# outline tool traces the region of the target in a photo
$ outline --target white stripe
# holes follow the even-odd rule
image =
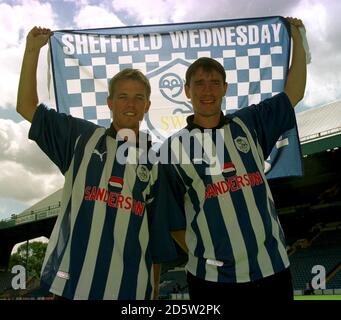
[[[263,151],[257,139],[257,144],[256,146],[258,154],[260,158],[261,163],[263,164],[262,168],[261,173],[262,171],[265,172],[265,168],[267,163],[265,162],[264,157]],[[258,162],[257,165],[258,167]]]
[[[285,146],[289,145],[289,141],[288,138],[284,138],[286,139],[279,140],[277,141],[276,146],[278,149]]]
[[[145,256],[147,248],[149,242],[148,221],[148,216],[146,211],[143,216],[143,220],[141,226],[139,234],[139,241],[141,248],[141,253],[137,279],[136,300],[144,300],[145,298],[146,289],[148,285],[148,280],[151,281],[152,288],[154,288],[153,273],[151,279],[148,279],[148,269],[146,263]]]
[[[60,226],[66,212],[66,208],[71,196],[72,184],[73,183],[67,183],[67,181],[71,179],[72,181],[73,171],[74,160],[73,157],[69,168],[69,169],[65,174],[65,181],[62,193],[60,214],[58,216],[52,232],[49,240],[44,259],[42,267],[42,271],[45,269],[47,261],[48,261],[51,255],[51,254],[56,248],[58,242],[58,238],[60,230]]]
[[[68,169],[65,174],[65,180],[61,198],[61,208],[60,213],[58,216],[52,232],[49,240],[47,248],[42,266],[42,271],[43,271],[49,258],[50,258],[51,254],[56,248],[58,242],[58,238],[60,230],[60,226],[66,212],[66,208],[70,200],[71,196],[72,184],[73,174],[74,160],[73,156]],[[74,150],[75,150],[79,140],[80,136],[76,139]]]
[[[105,130],[104,128],[97,128],[89,140],[84,149],[84,155],[77,174],[72,187],[72,191],[71,195],[72,199],[71,207],[70,226],[70,234],[68,243],[62,259],[62,261],[59,269],[64,272],[69,271],[70,263],[70,254],[71,240],[76,219],[79,213],[79,209],[83,200],[83,191],[81,194],[78,190],[84,190],[86,177],[87,168],[92,155],[92,152],[101,136],[104,134]],[[55,278],[52,284],[52,287],[61,294],[63,292],[66,281],[63,279],[55,277]],[[68,174],[68,180],[65,185],[72,184],[72,176]],[[75,297],[75,299],[87,299],[87,297]]]
[[[198,179],[196,174],[196,177],[193,177],[194,181],[201,181],[200,186],[203,188],[199,191],[195,185],[195,190],[197,193],[200,200],[200,206],[201,210],[197,221],[200,233],[205,250],[203,256],[206,259],[213,260],[217,261],[218,259],[215,252],[213,240],[211,234],[212,230],[209,229],[208,224],[205,213],[204,206],[206,201],[205,197],[206,193],[206,188],[205,184],[201,182],[202,177],[198,177]],[[213,157],[212,156],[217,154],[215,145],[212,139],[212,134],[202,133],[200,139],[197,140],[201,143],[204,151],[207,157],[209,157],[210,163],[216,165],[212,170],[210,167],[210,172],[205,172],[205,175],[210,174],[213,181],[220,174],[221,176],[221,165],[219,160],[217,156]],[[219,273],[216,265],[208,264],[206,262],[205,269],[206,269],[205,276],[205,280],[217,282]],[[216,130],[217,136],[221,130]],[[194,166],[191,166],[195,172]]]
[[[118,299],[120,287],[124,270],[123,257],[128,228],[132,213],[128,212],[123,208],[117,208],[116,218],[113,232],[114,244],[114,248],[113,248],[108,276],[109,281],[107,281],[104,295],[105,299]],[[122,189],[121,194],[126,195],[132,195],[132,191],[134,187],[136,178],[136,164],[126,164],[124,175],[124,180],[125,182]],[[129,147],[128,156],[131,149]],[[133,207],[133,200],[132,205]]]
[[[79,279],[75,293],[75,297],[89,297],[89,295],[93,279],[96,265],[98,252],[99,251],[101,236],[103,232],[104,225],[106,214],[106,210],[107,204],[103,201],[95,201],[93,214],[89,238],[87,249]],[[107,156],[102,173],[101,179],[98,187],[101,188],[107,189],[113,166],[117,145],[117,141],[106,136],[106,148]]]
[[[258,250],[257,260],[262,273],[263,274],[267,274],[272,266],[270,257],[264,245],[265,237],[265,231],[263,221],[260,213],[257,207],[253,192],[251,186],[246,186],[241,189],[244,196],[252,227],[257,244]],[[238,175],[243,175],[248,173],[246,170],[242,160],[234,144],[230,127],[227,127],[225,133],[225,143],[227,143],[226,147],[228,148],[232,162],[235,164]],[[248,137],[249,144],[254,146],[253,140],[249,141],[251,137]],[[236,269],[237,270],[241,269],[238,266]],[[258,155],[253,155],[256,156],[258,159]],[[240,276],[243,277],[242,273]],[[247,259],[247,256],[244,257]],[[261,171],[259,167],[259,171]]]
[[[204,256],[206,257],[215,258],[214,253],[214,245],[213,245],[203,207],[205,200],[205,185],[203,184],[194,167],[191,163],[186,150],[180,142],[178,138],[174,138],[172,142],[172,147],[176,150],[181,150],[182,159],[177,159],[184,163],[181,167],[192,180],[198,183],[192,186],[198,195],[200,211],[197,217],[197,223],[199,230],[200,236],[203,240],[204,250]],[[196,273],[198,259],[194,255],[194,251],[197,245],[197,238],[195,233],[191,226],[196,213],[191,200],[189,197],[188,192],[186,192],[184,202],[186,217],[186,231],[185,235],[186,243],[189,251],[188,256],[188,261],[186,267],[188,271],[195,275]],[[211,274],[212,281],[217,281],[218,273]],[[174,152],[176,156],[179,153]]]
[[[57,244],[59,244],[58,239],[61,226],[60,226],[66,212],[66,208],[69,202],[71,197],[72,183],[73,176],[74,160],[73,156],[70,164],[68,169],[65,174],[65,180],[61,198],[61,208],[60,213],[58,216],[49,240],[47,248],[42,266],[42,272],[45,268],[47,263],[51,256],[51,254],[56,248]],[[80,136],[76,139],[74,150],[75,150],[79,140]],[[66,246],[66,243],[62,244]],[[53,293],[57,294],[59,293],[55,292]]]
[[[273,237],[277,240],[278,246],[278,250],[281,256],[283,262],[285,266],[289,266],[289,260],[287,254],[286,249],[282,242],[280,238],[280,229],[281,227],[278,220],[279,219],[275,220],[270,212],[270,201],[274,202],[273,201],[273,197],[264,173],[261,169],[260,172],[265,185],[268,198],[268,213],[270,217],[272,226],[272,233]],[[256,161],[258,168],[262,168],[264,163],[263,159],[263,153],[259,154],[257,152],[258,148],[253,144],[255,143],[250,143],[251,149],[253,156]],[[238,117],[232,118],[236,123],[240,125],[243,130],[247,135],[249,140],[253,141],[251,134],[247,128],[244,124]],[[272,275],[271,271],[264,275]]]
[[[218,202],[221,209],[221,213],[225,224],[225,228],[228,234],[233,254],[235,260],[235,264],[236,282],[246,282],[250,280],[249,275],[249,265],[247,257],[247,251],[241,229],[238,220],[237,216],[231,197],[230,192],[221,195],[217,197]],[[234,163],[237,172],[239,173],[241,169],[239,164],[241,160],[237,159],[230,153],[237,152],[234,144],[232,138],[231,133],[228,126],[225,126],[224,135],[225,146],[227,149],[231,158],[231,162]],[[212,182],[216,183],[222,180],[223,176],[218,176],[216,177],[212,176]],[[225,138],[228,134],[229,139]]]
[[[203,258],[207,259],[217,260],[215,254],[214,245],[204,210],[206,189],[205,185],[202,181],[203,177],[199,177],[193,164],[182,165],[182,168],[191,179],[197,183],[193,187],[198,196],[200,211],[197,217],[197,223],[204,248]],[[191,226],[196,213],[193,207],[193,203],[189,198],[188,193],[185,194],[185,208],[186,216],[189,220],[187,224],[186,236],[186,240],[189,250],[189,257],[186,269],[193,274],[196,274],[198,260],[194,255],[194,251],[197,245],[197,239]],[[195,138],[203,148],[207,156],[210,157],[211,153],[215,155],[215,147],[212,141],[212,136],[205,133],[196,133]],[[209,281],[218,281],[218,271],[216,266],[206,264],[205,267],[206,268],[205,279]],[[190,150],[186,150],[182,145],[183,149],[182,154],[186,156],[185,163],[190,163],[187,153]],[[221,173],[221,166],[218,158],[213,159],[216,161],[215,165],[219,168],[219,173]]]
[[[150,279],[148,279],[148,270],[146,264],[145,256],[150,237],[148,223],[148,215],[145,211],[143,218],[143,222],[142,222],[139,234],[139,240],[141,247],[141,256],[138,275],[137,279],[136,300],[144,300],[145,298],[146,289],[148,285],[148,280],[154,290],[154,284],[153,267],[151,271],[151,275]],[[158,169],[157,165],[153,165],[150,174],[150,179],[149,183],[147,187],[143,192],[143,199],[146,199],[150,193],[152,187],[156,181],[158,176]],[[161,214],[156,212],[153,214]],[[151,201],[153,199],[148,199]],[[152,291],[151,295],[154,293]]]

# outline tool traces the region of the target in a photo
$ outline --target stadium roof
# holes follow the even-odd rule
[[[313,136],[319,133],[328,133],[334,131],[334,129],[339,129],[339,133],[341,130],[341,100],[320,107],[311,109],[307,111],[301,112],[296,115],[299,129],[300,140],[305,139]]]
[[[299,135],[302,147],[303,154],[310,154],[319,152],[341,146],[341,100],[326,105],[296,114]]]
[[[0,220],[0,229],[2,229],[20,225],[41,220],[47,219],[52,217],[56,217],[60,211],[60,204],[62,192],[62,189],[60,189],[55,192],[47,197],[43,199],[19,214],[12,214],[10,218],[4,220]]]
[[[301,112],[296,115],[299,136],[300,138],[303,154],[310,154],[319,152],[341,146],[341,100],[324,105],[324,106]]]
[[[23,214],[30,213],[34,211],[39,211],[47,208],[52,205],[58,205],[61,199],[62,191],[62,189],[60,189],[55,192],[38,202],[21,213]]]

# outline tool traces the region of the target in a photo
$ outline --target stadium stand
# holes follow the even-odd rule
[[[10,256],[13,248],[15,244],[39,237],[44,236],[49,238],[53,228],[55,221],[60,209],[61,189],[40,201],[20,214],[16,215],[12,214],[11,218],[0,221],[0,269],[6,270],[8,267]]]
[[[26,283],[26,289],[14,290],[10,284],[7,288],[0,292],[0,299],[3,300],[51,300],[53,297],[53,295],[44,289],[40,288],[40,280],[31,276]],[[10,283],[13,277],[13,274],[8,275]]]
[[[185,269],[182,267],[177,267],[164,274],[162,278],[162,282],[160,285],[160,299],[168,299],[173,295],[184,295],[188,294],[188,290]]]
[[[299,290],[297,289],[305,290],[315,274],[312,271],[314,266],[323,266],[325,269],[327,274],[337,266],[340,264],[341,258],[341,252],[340,247],[335,246],[330,248],[329,247],[317,248],[313,246],[312,247],[299,250],[299,251],[290,257],[292,272],[294,289]],[[329,288],[329,284],[327,281],[326,288]]]
[[[340,289],[341,279],[341,262],[337,267],[335,271],[335,273],[332,278],[328,281],[328,288],[333,289]]]
[[[314,266],[324,266],[326,273],[326,289],[337,289],[341,288],[341,282],[338,282],[338,277],[335,277],[341,267],[341,222],[324,224],[318,224],[314,229],[316,234],[310,239],[299,239],[294,245],[296,250],[289,256],[291,264],[293,280],[293,285],[295,290],[302,290],[311,289],[309,285],[315,274],[311,272]]]
[[[12,288],[12,284],[11,284],[13,276],[13,274],[9,272],[2,271],[1,273],[0,271],[0,294],[3,292]],[[1,294],[0,297],[1,299]]]

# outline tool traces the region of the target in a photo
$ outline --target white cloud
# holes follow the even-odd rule
[[[340,86],[341,88],[341,75],[340,64],[341,56],[340,54],[335,57],[331,57],[329,60],[330,65],[336,65],[334,72],[332,68],[321,76],[321,68],[317,66],[318,67],[308,67],[308,73],[307,84],[307,88],[304,99],[304,104],[308,107],[315,107],[323,105],[341,99]]]
[[[54,26],[55,16],[50,3],[40,3],[39,1],[27,0],[20,4],[12,6],[4,3],[0,3],[0,50],[9,47],[16,47],[21,44],[29,30],[35,25],[45,26],[53,28]]]
[[[178,1],[167,0],[161,1],[146,0],[142,1],[128,0],[115,0],[112,2],[112,6],[115,11],[123,11],[128,17],[133,18],[139,24],[150,24],[171,22],[173,20],[172,17],[176,10],[179,5]]]
[[[341,44],[339,40],[341,36],[341,24],[339,15],[341,11],[341,3],[336,1],[331,4],[331,1],[303,0],[299,4],[291,13],[302,19],[305,25],[308,40],[312,57],[312,61],[307,70],[307,82],[305,98],[303,102],[308,107],[315,107],[337,100],[341,99],[341,93],[339,89],[341,84]]]
[[[200,21],[254,17],[260,16],[281,15],[285,15],[289,8],[297,4],[297,0],[277,1],[269,0],[259,1],[239,0],[237,6],[235,1],[229,0],[216,0],[211,2],[194,0],[158,0],[160,1],[150,0],[139,1],[131,0],[112,0],[112,9],[125,12],[127,16],[135,19],[138,24],[145,24],[166,23],[177,22]]]
[[[39,174],[29,170],[24,166],[19,163],[11,161],[2,161],[0,162],[2,173],[0,179],[0,185],[2,189],[1,194],[3,198],[10,198],[19,200],[31,204],[48,195],[54,191],[62,187],[62,181],[57,173],[53,174]]]
[[[48,195],[62,186],[64,178],[59,172],[57,168],[37,146],[34,142],[28,140],[28,136],[29,123],[24,121],[19,123],[15,123],[10,120],[0,119],[0,148],[2,152],[0,156],[0,166],[1,170],[0,181],[1,198],[13,199],[24,202],[30,205]]]
[[[29,124],[24,122],[17,124],[12,121],[0,119],[0,166],[1,170],[0,183],[0,214],[3,218],[9,212],[17,212],[39,200],[59,188],[63,182],[63,177],[33,142],[29,142],[27,136]],[[56,30],[56,16],[50,3],[28,0],[24,0],[12,5],[0,3],[0,63],[1,67],[0,88],[0,108],[13,108],[16,104],[16,97],[22,58],[25,46],[26,35],[34,25],[45,26]],[[47,64],[46,59],[47,46],[42,49],[38,70],[38,89],[42,100],[48,100],[46,81]]]
[[[52,29],[56,27],[54,22],[55,18],[51,5],[48,3],[40,3],[36,1],[29,0],[13,6],[3,3],[0,4],[0,62],[2,74],[0,78],[0,107],[14,106],[16,103],[16,97],[22,58],[24,52],[24,48],[26,35],[34,25],[46,26]],[[40,68],[38,76],[45,70]],[[46,68],[44,73],[46,75]]]
[[[122,21],[114,14],[107,11],[109,10],[103,7],[90,5],[86,5],[85,7],[81,8],[77,15],[74,18],[74,22],[78,28],[91,28],[112,27],[123,26]]]

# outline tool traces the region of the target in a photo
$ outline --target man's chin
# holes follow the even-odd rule
[[[216,110],[212,111],[204,110],[206,111],[198,112],[197,112],[200,116],[205,117],[211,117],[215,116],[220,115],[221,110],[217,111]]]
[[[124,121],[123,120],[120,124],[120,127],[123,128],[131,129],[138,128],[140,126],[141,122],[142,121],[138,121],[135,119],[128,119]]]

